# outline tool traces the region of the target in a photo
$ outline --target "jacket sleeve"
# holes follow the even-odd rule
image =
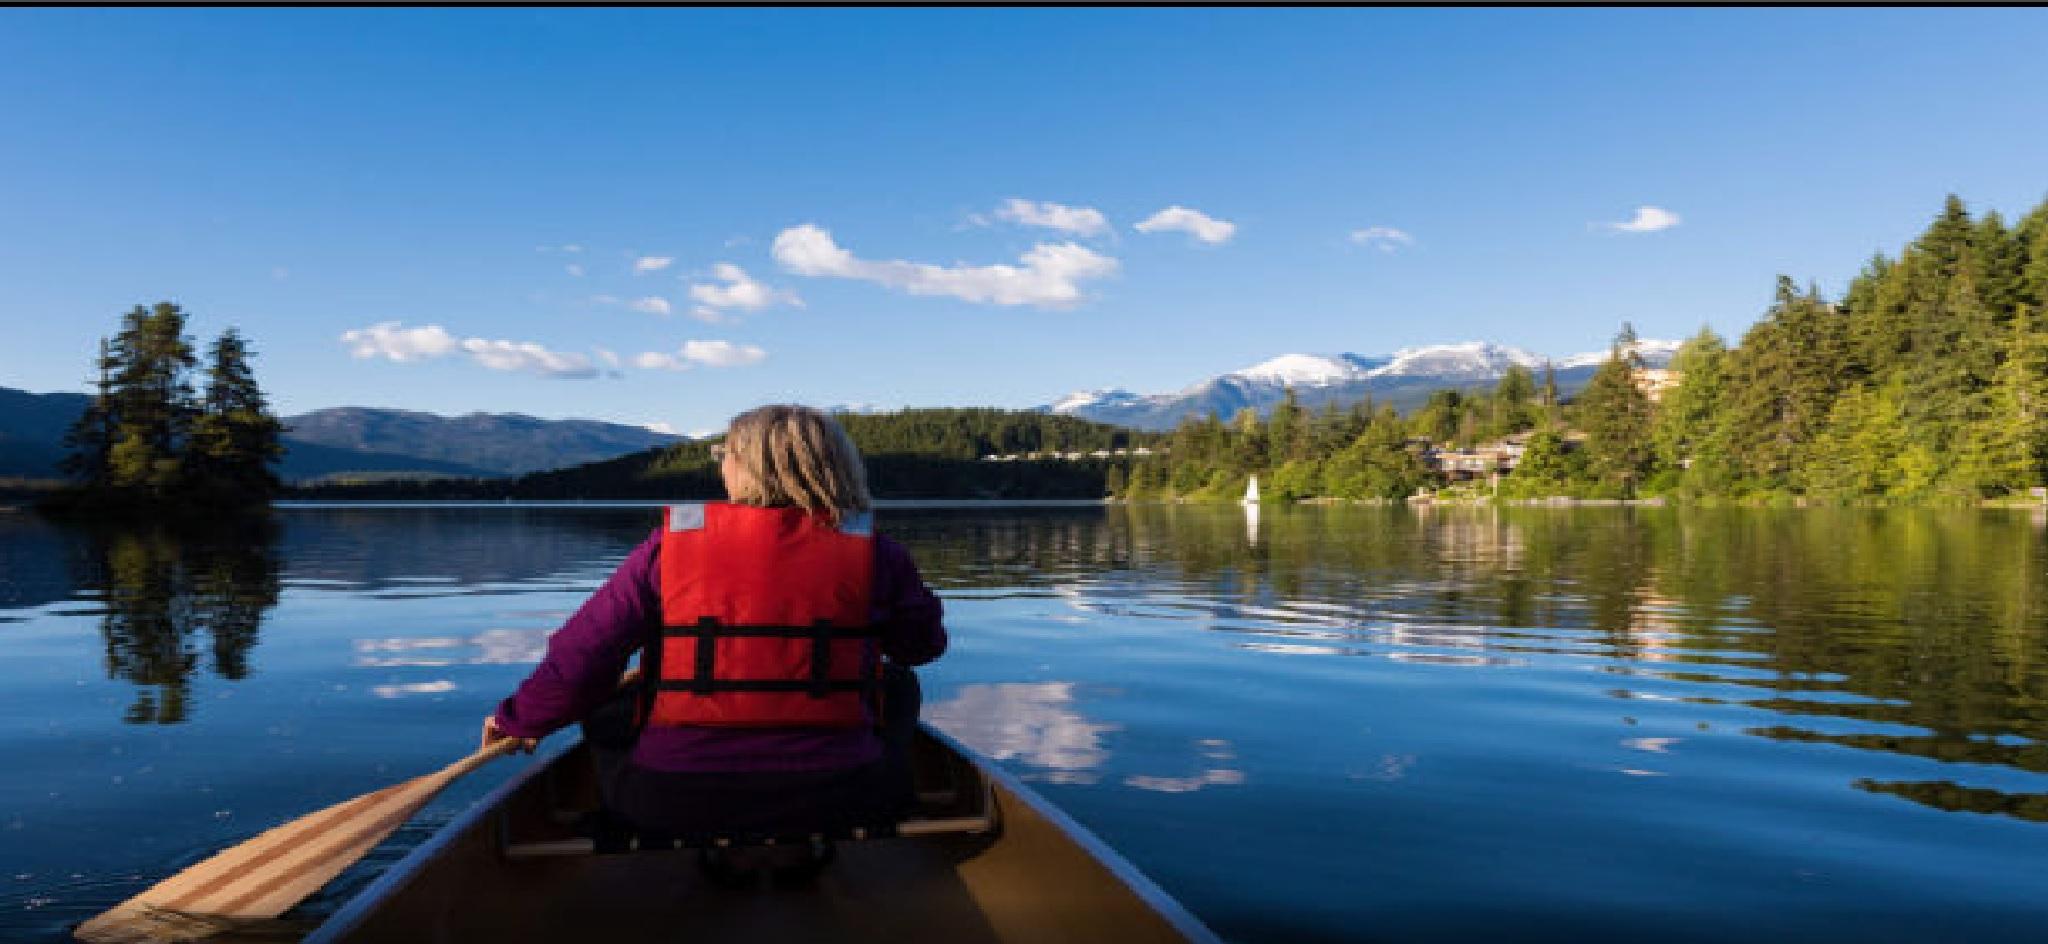
[[[914,562],[905,548],[889,538],[877,535],[873,603],[875,611],[874,623],[881,630],[881,650],[890,662],[905,666],[923,665],[936,659],[948,649],[948,635],[943,623],[943,605],[924,583]]]
[[[656,533],[634,550],[613,574],[549,640],[546,656],[539,666],[497,710],[496,719],[500,729],[514,737],[541,737],[579,720],[613,694],[632,655],[644,645],[659,622],[659,600],[655,576],[660,534]]]

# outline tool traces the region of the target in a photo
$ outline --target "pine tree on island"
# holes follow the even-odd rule
[[[148,307],[136,306],[124,315],[116,335],[99,343],[93,398],[65,436],[69,454],[62,465],[73,486],[44,504],[49,511],[74,514],[121,514],[141,510],[173,516],[266,508],[281,486],[273,468],[282,456],[282,424],[271,411],[251,369],[248,342],[233,328],[223,333],[208,350],[203,395],[194,393],[192,375],[199,363],[186,329],[187,313],[169,301]]]

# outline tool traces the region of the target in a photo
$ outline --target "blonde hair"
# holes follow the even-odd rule
[[[843,513],[869,510],[871,502],[862,457],[841,424],[816,409],[795,405],[771,405],[754,409],[733,418],[725,439],[726,450],[744,473],[739,482],[729,482],[730,498],[737,503],[767,507],[796,506],[838,524]]]

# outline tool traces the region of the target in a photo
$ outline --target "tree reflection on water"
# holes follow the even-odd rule
[[[1968,765],[2048,775],[2048,524],[2038,515],[1997,510],[1601,508],[1267,508],[1254,543],[1237,508],[1135,505],[1093,516],[992,516],[907,534],[933,582],[956,591],[1042,585],[1108,617],[1180,619],[1241,638],[1231,644],[1248,650],[1482,666],[1521,664],[1515,656],[1580,660],[1614,680],[1612,697],[1740,706],[1760,712],[1744,733],[1780,742],[1821,744],[1958,765],[1958,780],[1976,779]],[[2048,822],[2048,794],[2002,790],[1982,782],[1870,779],[1852,786],[1937,808]]]
[[[228,529],[152,528],[89,531],[77,583],[103,603],[101,627],[107,676],[137,685],[133,703],[125,711],[124,720],[133,724],[178,724],[190,715],[190,681],[202,664],[221,678],[239,680],[250,674],[249,654],[258,639],[263,615],[279,601],[280,585],[275,533],[261,524],[249,524]]]

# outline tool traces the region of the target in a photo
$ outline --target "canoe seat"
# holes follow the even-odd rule
[[[500,809],[497,819],[500,852],[511,860],[619,854],[699,848],[725,848],[936,836],[950,834],[989,834],[998,831],[999,819],[993,784],[971,765],[915,764],[916,804],[913,814],[902,821],[789,834],[721,834],[673,836],[637,828],[593,806],[594,792],[587,783],[545,784],[539,795],[549,798],[545,810]]]

